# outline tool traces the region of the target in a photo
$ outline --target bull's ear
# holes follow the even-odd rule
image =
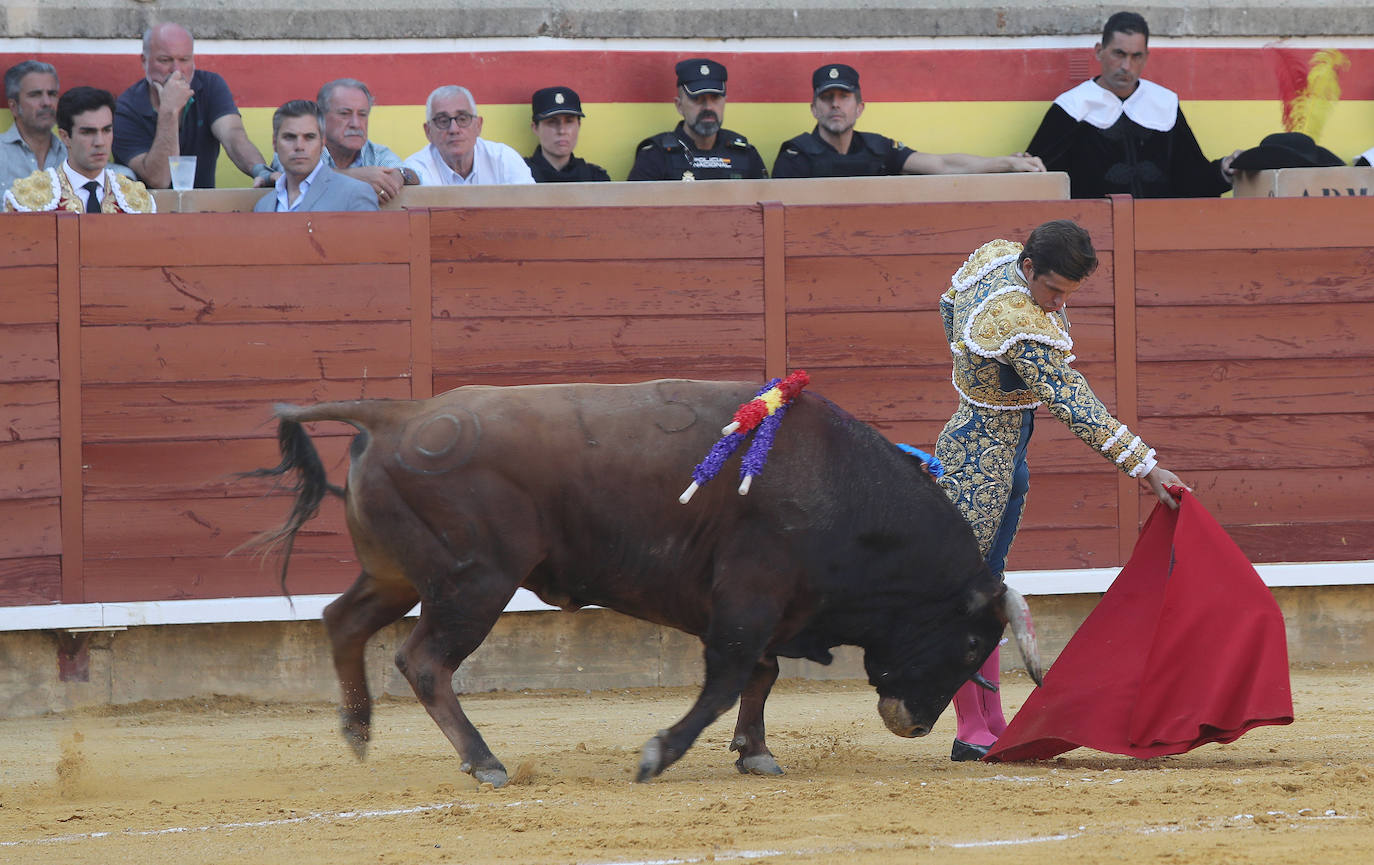
[[[1027,671],[1037,685],[1043,685],[1043,671],[1038,652],[1038,645],[1029,608],[1023,596],[1010,586],[1006,586],[1001,598],[999,616],[1011,629],[1015,637]]]
[[[990,592],[974,589],[970,589],[965,599],[965,612],[972,614],[991,606],[1005,625],[1007,621],[1002,611],[1001,602],[1006,587],[1004,583],[999,582],[995,590]]]

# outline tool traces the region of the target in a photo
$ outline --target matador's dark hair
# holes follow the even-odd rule
[[[1071,220],[1062,219],[1044,223],[1033,230],[1024,245],[1020,261],[1030,259],[1034,274],[1054,273],[1077,283],[1092,274],[1098,266],[1098,260],[1088,231]]]

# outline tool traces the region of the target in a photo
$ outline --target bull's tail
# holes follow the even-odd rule
[[[278,439],[281,461],[277,466],[240,473],[237,478],[272,477],[281,482],[291,471],[296,473],[294,484],[295,501],[285,523],[277,529],[264,532],[232,550],[229,555],[250,550],[264,557],[278,550],[281,559],[280,580],[283,596],[290,597],[286,584],[286,575],[296,536],[302,527],[317,514],[320,504],[328,492],[343,498],[345,489],[329,483],[324,465],[302,423],[324,420],[345,421],[366,434],[369,424],[382,421],[386,408],[376,401],[327,402],[305,408],[280,403],[273,408],[279,420]]]

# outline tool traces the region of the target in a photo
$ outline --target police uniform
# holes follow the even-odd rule
[[[854,131],[847,153],[841,153],[820,137],[818,125],[812,132],[799,135],[783,143],[775,161],[773,174],[774,178],[789,178],[900,175],[907,159],[915,151],[892,139],[879,134]],[[814,70],[812,80],[815,99],[827,90],[836,89],[859,93],[859,77],[857,71],[845,64],[829,64]]]
[[[768,176],[766,166],[761,156],[743,135],[724,128],[720,128],[710,151],[696,148],[682,121],[674,129],[645,139],[638,145],[633,166],[627,180],[763,179]],[[705,58],[694,58],[677,63],[677,83],[690,95],[705,93],[725,93],[727,71],[723,65]]]
[[[536,183],[559,182],[610,182],[610,177],[604,168],[570,154],[569,162],[561,169],[553,167],[540,147],[525,160]],[[536,91],[532,96],[532,122],[537,125],[542,119],[561,114],[571,114],[581,118],[586,116],[581,109],[579,95],[569,87],[548,87]]]

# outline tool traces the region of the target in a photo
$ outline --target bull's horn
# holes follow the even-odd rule
[[[975,684],[984,689],[995,693],[999,691],[999,687],[990,681],[979,672],[975,672],[970,678]]]
[[[1008,585],[1001,599],[1003,613],[1015,637],[1027,671],[1037,685],[1043,685],[1043,675],[1034,628],[1029,608],[1023,596]]]

